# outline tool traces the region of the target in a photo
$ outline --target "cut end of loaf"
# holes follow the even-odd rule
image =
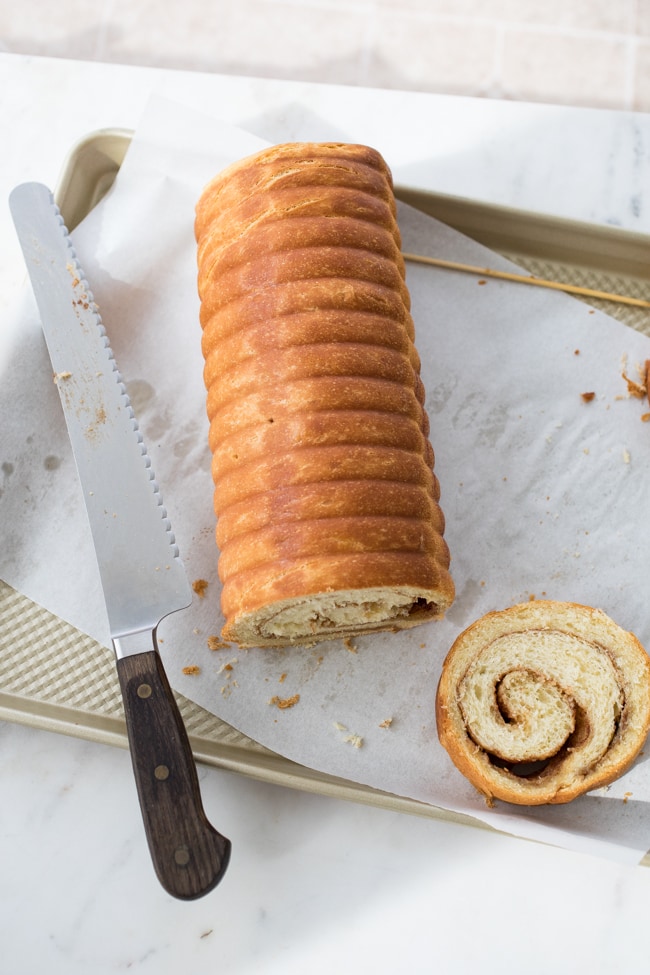
[[[312,643],[371,632],[409,628],[431,619],[440,618],[451,599],[443,593],[436,594],[441,602],[434,602],[431,593],[405,587],[390,589],[376,587],[353,591],[341,591],[324,593],[300,599],[295,598],[280,601],[257,611],[242,614],[233,625],[225,625],[223,632],[224,639],[236,642],[242,646],[283,646]]]

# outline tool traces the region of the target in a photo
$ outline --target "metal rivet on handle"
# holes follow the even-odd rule
[[[152,693],[152,687],[148,684],[144,683],[139,685],[137,689],[137,694],[140,698],[145,699],[150,697]]]
[[[169,768],[162,764],[155,767],[154,772],[155,778],[161,781],[166,780],[169,776]]]
[[[190,853],[186,847],[179,847],[174,854],[174,859],[177,865],[184,866],[188,864],[190,860]]]

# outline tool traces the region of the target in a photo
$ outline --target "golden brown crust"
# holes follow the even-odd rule
[[[361,253],[372,254],[389,259],[402,273],[405,266],[398,241],[391,230],[390,215],[386,214],[385,224],[370,225],[367,220],[346,216],[328,216],[325,224],[321,216],[304,216],[298,221],[283,220],[281,216],[275,220],[267,219],[255,228],[255,240],[258,254],[280,256],[292,251],[313,247],[354,248]],[[237,267],[250,259],[248,234],[243,232],[238,236],[230,232],[222,237],[214,235],[205,238],[205,243],[200,252],[199,259],[206,279],[211,279]],[[243,227],[249,229],[242,216],[238,214]]]
[[[223,581],[222,608],[227,620],[241,614],[251,613],[280,600],[303,599],[313,594],[350,592],[359,588],[359,579],[363,577],[365,589],[402,587],[414,590],[430,610],[427,619],[437,616],[439,608],[427,598],[432,592],[446,584],[446,568],[426,554],[393,552],[372,552],[336,555],[320,555],[298,560],[289,559],[269,565],[264,563]],[[404,621],[392,620],[373,629],[397,628],[404,625]],[[351,626],[345,632],[362,632],[361,627]],[[331,630],[325,636],[337,635],[341,631]],[[236,638],[228,635],[224,628],[224,639]]]
[[[410,306],[390,171],[379,153],[369,147],[335,143],[278,145],[232,165],[208,184],[196,207],[198,281],[212,469],[226,638],[245,644],[275,645],[412,625],[443,614],[454,594],[436,476]]]
[[[485,615],[460,634],[445,659],[436,697],[436,716],[439,739],[460,772],[491,802],[494,798],[521,805],[566,803],[589,791],[610,784],[630,766],[642,748],[650,728],[650,658],[635,636],[620,628],[600,610],[571,603],[534,601]]]
[[[312,344],[269,353],[265,357],[265,382],[270,384],[281,383],[283,391],[293,382],[314,378],[340,376],[366,377],[388,381],[421,392],[411,363],[405,355],[380,346],[371,346],[360,343],[323,343],[316,345]],[[260,386],[259,359],[250,359],[227,364],[218,347],[208,357],[204,373],[206,385],[210,391],[210,411],[217,411],[233,401],[255,392]]]
[[[422,454],[428,467],[432,467],[434,459],[432,449],[419,424],[412,418],[398,414],[369,411],[323,411],[289,414],[282,424],[253,425],[236,431],[214,447],[213,474],[216,481],[235,468],[270,455],[275,456],[295,448],[341,445],[374,445],[399,449]]]
[[[230,506],[219,515],[216,532],[219,546],[225,545],[226,541],[248,531],[254,531],[274,523],[289,523],[318,518],[324,519],[354,516],[397,516],[417,518],[431,525],[442,535],[445,527],[443,512],[438,504],[418,485],[392,481],[365,480],[344,480],[293,485],[282,484],[279,488],[255,494],[253,504],[246,498]]]
[[[336,480],[350,481],[362,471],[365,481],[389,481],[417,485],[434,500],[437,488],[433,473],[422,456],[411,452],[371,445],[335,445],[329,446],[291,448],[280,454],[270,455],[243,465],[218,478],[215,484],[215,511],[218,516],[228,507],[246,498],[254,498],[262,485],[264,490],[274,490],[283,486],[320,483]]]
[[[289,383],[261,384],[257,390],[220,408],[218,386],[214,382],[208,391],[207,413],[210,420],[209,443],[212,450],[226,437],[253,424],[262,426],[279,422],[281,418],[309,412],[336,411],[360,411],[393,413],[414,420],[425,434],[428,429],[427,418],[421,402],[420,386],[410,389],[402,384],[371,377],[343,376],[332,375],[306,378]]]
[[[261,355],[267,355],[270,351],[329,343],[351,343],[390,349],[408,356],[417,374],[420,368],[420,361],[409,330],[405,328],[405,323],[364,311],[353,312],[338,310],[314,309],[282,316],[262,317],[256,320],[252,315],[245,317],[238,328],[221,335],[211,326],[204,331],[202,345],[205,358],[211,356],[214,347],[218,347],[225,362],[232,363]]]
[[[303,519],[297,532],[293,523],[277,523],[239,535],[221,545],[220,568],[225,578],[264,564],[270,565],[288,560],[296,562],[318,556],[337,556],[344,554],[390,552],[429,554],[442,565],[449,565],[449,555],[446,543],[432,527],[419,519],[387,516],[353,516],[323,519]]]
[[[265,319],[317,310],[330,311],[359,312],[381,316],[403,323],[408,330],[413,329],[409,307],[404,302],[401,292],[385,283],[347,277],[320,277],[313,275],[301,279],[285,281],[281,288],[270,285],[230,299],[224,303],[213,282],[203,290],[200,319],[204,332],[204,353],[206,341],[210,352],[210,342],[235,330]],[[315,249],[311,259],[319,260]]]
[[[250,197],[262,193],[263,197],[271,188],[275,194],[288,188],[295,192],[298,203],[309,202],[309,194],[305,193],[305,187],[315,191],[318,187],[340,187],[349,194],[356,212],[363,211],[363,203],[357,194],[370,195],[384,201],[394,215],[395,209],[390,170],[379,153],[370,147],[345,143],[295,143],[270,147],[234,163],[223,170],[206,186],[196,208],[195,233],[200,243],[213,216],[214,208],[242,207]],[[332,192],[327,195],[315,194],[317,200],[331,207]]]

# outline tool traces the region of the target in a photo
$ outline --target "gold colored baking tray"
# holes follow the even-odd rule
[[[113,653],[0,581],[0,718],[51,731],[127,748],[126,729]],[[650,300],[650,239],[642,234],[568,221],[397,186],[396,196],[512,259],[535,276]],[[176,695],[197,761],[296,789],[490,829],[478,820],[323,774],[291,762],[255,742],[180,694]],[[128,130],[113,129],[94,132],[73,147],[59,181],[56,197],[69,230],[74,228],[109,189],[124,158],[132,135]],[[591,304],[650,335],[650,311],[591,299]]]

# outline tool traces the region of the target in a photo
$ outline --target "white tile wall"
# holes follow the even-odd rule
[[[650,0],[96,0],[59,0],[56,4],[46,0],[0,0],[0,49],[20,53],[270,77],[287,78],[578,105],[650,111]]]

